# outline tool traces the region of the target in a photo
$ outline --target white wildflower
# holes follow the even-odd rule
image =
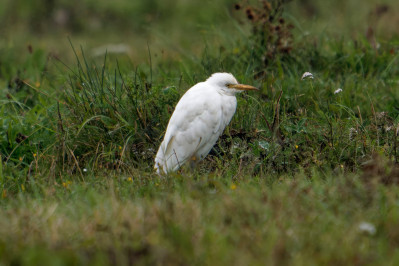
[[[339,88],[333,92],[335,93],[333,94],[338,94],[339,93],[343,91],[341,90],[343,89]]]
[[[301,80],[305,80],[303,79],[308,78],[313,79],[314,78],[312,73],[308,72],[305,72],[302,76]]]
[[[386,116],[387,118],[388,113],[384,111],[382,112],[377,112],[376,115],[377,119],[379,119],[380,120],[385,118]]]
[[[83,172],[87,172],[87,169],[85,168],[84,167]]]
[[[350,128],[349,131],[349,139],[352,140],[357,136],[358,132],[355,128]]]
[[[362,232],[369,233],[367,234],[374,235],[376,233],[376,229],[374,225],[368,222],[361,222],[358,227],[358,230]]]

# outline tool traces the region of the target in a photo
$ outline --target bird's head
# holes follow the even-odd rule
[[[240,92],[250,90],[258,90],[258,88],[249,85],[239,84],[233,75],[229,73],[215,73],[205,81],[207,82],[205,83],[209,83],[209,84],[217,87],[217,89],[224,93],[229,95],[233,95]]]

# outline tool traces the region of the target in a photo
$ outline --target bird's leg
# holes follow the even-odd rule
[[[192,171],[193,171],[196,165],[197,161],[197,158],[194,154],[190,159],[190,167]]]
[[[200,160],[200,158],[194,155],[190,158],[189,166],[190,164],[191,174],[193,175],[193,179],[195,180],[199,180],[200,176],[198,171],[196,171],[196,167],[198,163]]]

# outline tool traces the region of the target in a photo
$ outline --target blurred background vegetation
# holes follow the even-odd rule
[[[228,29],[231,24],[230,16],[232,4],[231,0],[217,1],[160,1],[156,0],[144,1],[126,1],[122,0],[112,1],[59,1],[55,0],[13,1],[2,0],[0,11],[1,23],[2,47],[18,46],[22,47],[30,44],[35,48],[42,48],[56,53],[71,52],[68,46],[67,36],[89,49],[103,46],[109,44],[123,44],[121,52],[126,52],[133,58],[143,59],[142,53],[147,54],[147,43],[171,54],[179,52],[183,48],[203,49],[202,41],[204,34],[212,35],[215,25]]]
[[[167,55],[176,56],[184,51],[201,52],[204,48],[204,44],[214,41],[219,41],[223,38],[233,38],[242,37],[238,31],[248,32],[241,13],[236,11],[235,4],[249,2],[237,0],[206,1],[164,0],[135,1],[119,0],[115,1],[73,0],[1,0],[0,7],[1,38],[0,45],[3,53],[6,48],[22,49],[30,45],[34,48],[41,48],[56,54],[71,54],[66,37],[71,37],[73,41],[90,49],[110,44],[124,44],[126,52],[133,58],[143,59],[142,54],[146,55],[147,43],[154,49],[162,50]],[[288,3],[283,7],[288,11],[284,14],[290,18],[296,27],[295,34],[301,37],[327,35],[331,37],[356,39],[364,37],[371,28],[376,38],[386,40],[398,35],[398,19],[399,4],[394,1],[379,1],[375,0],[357,1],[320,1],[298,0],[296,1],[281,1]],[[248,1],[255,4],[260,1]]]

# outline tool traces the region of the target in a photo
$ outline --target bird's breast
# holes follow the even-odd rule
[[[236,97],[234,96],[228,96],[227,98],[226,96],[223,102],[222,109],[223,116],[226,121],[226,125],[229,123],[233,116],[236,110],[237,102]]]

